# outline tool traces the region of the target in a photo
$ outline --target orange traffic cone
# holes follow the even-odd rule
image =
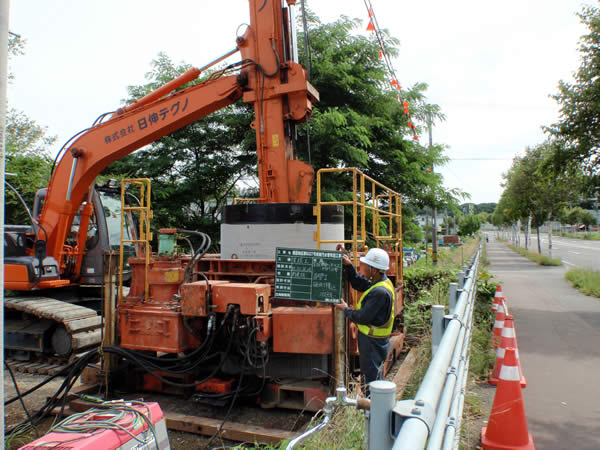
[[[514,325],[514,317],[506,313],[504,321],[504,327],[502,331],[502,336],[500,346],[505,349],[512,347],[516,349],[515,353],[517,364],[519,370],[521,387],[524,388],[526,387],[526,380],[521,369],[519,356],[518,347]]]
[[[487,427],[483,428],[481,432],[482,446],[484,450],[528,449],[535,449],[533,438],[528,432],[527,423],[519,379],[520,378],[515,349],[511,347],[505,350],[504,363],[500,372],[499,381]]]
[[[494,324],[492,336],[492,347],[495,348],[499,347],[500,345],[502,333],[504,326],[505,314],[504,310],[503,301],[497,305],[498,307]]]
[[[496,350],[496,357],[493,369],[490,374],[488,378],[488,383],[492,385],[497,385],[502,365],[504,360],[505,354],[505,350],[502,346],[498,346]]]
[[[500,303],[500,298],[504,298],[502,293],[502,289],[501,285],[497,285],[496,290],[494,297],[494,301],[492,305],[492,309],[493,311],[497,311],[498,304]]]

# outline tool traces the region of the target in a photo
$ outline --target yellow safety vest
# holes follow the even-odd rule
[[[395,293],[393,283],[388,279],[378,282],[373,285],[363,293],[359,300],[357,310],[361,309],[363,300],[370,291],[375,288],[381,286],[385,287],[390,293],[392,302],[390,316],[388,320],[384,325],[380,326],[357,324],[358,330],[365,335],[376,338],[386,338],[391,334],[393,326],[394,318]]]

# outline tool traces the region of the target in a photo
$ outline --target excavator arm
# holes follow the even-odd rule
[[[91,129],[74,142],[58,163],[53,174],[40,218],[40,224],[45,232],[47,253],[61,262],[65,256],[80,257],[81,250],[72,250],[76,253],[67,256],[68,250],[64,248],[65,239],[82,202],[86,201],[93,183],[102,170],[113,162],[134,151],[174,131],[238,100],[242,95],[242,87],[237,76],[229,76],[197,85],[178,92],[170,96],[125,113]],[[78,239],[79,249],[83,248],[87,228],[82,221]]]

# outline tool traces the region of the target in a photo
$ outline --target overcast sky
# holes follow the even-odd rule
[[[400,84],[407,87],[422,82],[428,83],[427,100],[440,106],[448,119],[433,129],[433,141],[448,146],[447,154],[452,160],[446,167],[436,169],[443,173],[446,186],[461,189],[471,194],[473,203],[497,202],[501,193],[501,174],[509,168],[513,157],[525,148],[543,142],[541,127],[557,120],[558,108],[549,95],[555,93],[559,79],[569,80],[579,65],[578,39],[585,31],[576,14],[584,3],[576,0],[421,0],[417,1],[371,0],[379,25],[401,41],[400,56],[393,62]],[[59,139],[55,151],[72,135],[91,124],[99,114],[116,109],[127,95],[126,86],[144,83],[151,62],[162,50],[177,63],[186,62],[199,67],[233,48],[238,25],[249,21],[248,0],[126,0],[80,1],[74,0],[11,0],[9,29],[27,39],[26,54],[12,61],[11,70],[17,78],[8,89],[9,105],[22,110]],[[342,14],[365,20],[360,32],[365,34],[367,15],[364,0],[308,0],[307,4],[325,22],[333,21]]]

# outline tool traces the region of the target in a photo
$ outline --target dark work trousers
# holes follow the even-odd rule
[[[385,338],[375,338],[369,337],[358,331],[359,359],[361,372],[365,379],[366,387],[367,388],[366,393],[368,393],[368,384],[372,381],[383,379],[383,364],[387,356],[389,349],[389,337]]]

